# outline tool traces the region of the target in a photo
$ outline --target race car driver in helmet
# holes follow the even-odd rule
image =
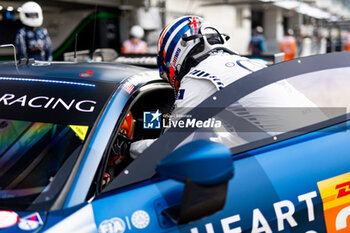
[[[169,81],[177,97],[171,115],[183,115],[213,94],[233,82],[251,73],[259,70],[265,67],[262,63],[253,61],[239,55],[228,45],[227,41],[229,37],[220,33],[216,28],[211,26],[207,21],[200,17],[196,16],[184,16],[173,21],[166,26],[161,33],[158,42],[158,52],[157,63],[159,70],[160,76]],[[316,105],[285,81],[270,84],[268,88],[263,88],[250,94],[239,101],[239,106],[250,107],[316,107]],[[285,122],[282,121],[271,124],[271,120],[277,118],[274,116],[261,114],[261,110],[256,116],[253,112],[249,113],[249,119],[256,118],[260,124],[268,124],[272,133]],[[136,157],[154,141],[148,139],[131,143],[130,150],[130,156]],[[234,133],[223,141],[230,141],[231,146],[241,144],[244,140]],[[308,116],[302,116],[313,121],[313,114],[320,114],[311,112]],[[279,116],[283,119],[287,117]]]
[[[25,3],[21,6],[20,19],[24,26],[17,32],[15,41],[18,52],[20,58],[34,58],[35,60],[50,61],[52,60],[51,42],[50,38],[46,29],[41,27],[43,20],[43,14],[40,5],[32,1],[30,1]]]

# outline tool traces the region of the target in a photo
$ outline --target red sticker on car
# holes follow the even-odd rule
[[[93,73],[93,71],[86,71],[88,72],[80,73],[79,76],[82,77],[92,77]]]

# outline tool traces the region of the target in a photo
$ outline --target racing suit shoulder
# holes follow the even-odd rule
[[[44,35],[45,34],[47,36],[48,36],[48,32],[46,28],[40,28]]]
[[[24,36],[26,33],[26,29],[23,27],[21,28],[17,31],[17,35],[19,35]]]
[[[232,55],[225,52],[220,52],[211,53],[209,57],[202,61],[196,66],[191,68],[189,72],[182,78],[179,91],[178,97],[175,103],[174,113],[183,114],[199,104],[213,94],[233,82],[255,71],[265,67],[263,64],[251,61],[247,58],[236,55]]]
[[[201,62],[195,67],[191,68],[190,72],[184,76],[187,78],[190,78],[204,80],[208,80],[219,90],[233,82],[253,72],[265,67],[264,65],[257,63],[252,61],[247,58],[236,55],[232,55],[227,53],[213,53],[207,58]]]

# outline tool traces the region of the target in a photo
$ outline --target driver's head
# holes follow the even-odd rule
[[[221,49],[233,53],[227,43],[228,36],[223,35],[215,28],[209,25],[203,18],[196,16],[183,16],[172,21],[163,29],[158,40],[158,50],[157,63],[160,74],[163,78],[167,79],[175,90],[178,90],[180,83],[182,77],[188,72],[190,68],[196,65],[208,56],[210,51]]]
[[[42,25],[43,21],[43,14],[40,5],[35,2],[31,1],[27,2],[25,2],[21,7],[20,15],[20,19],[23,24],[30,27],[39,27]]]

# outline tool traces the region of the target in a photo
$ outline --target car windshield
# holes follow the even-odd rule
[[[72,155],[75,151],[80,149],[86,136],[88,130],[88,126],[72,126],[57,124],[37,122],[0,119],[0,198],[10,198],[36,194],[41,193],[46,187],[49,188],[48,184],[53,181],[55,175],[67,158]]]
[[[52,201],[62,188],[72,169],[100,113],[116,86],[98,82],[79,82],[71,80],[47,79],[32,77],[0,77],[0,206],[4,207],[24,209],[32,205]]]

